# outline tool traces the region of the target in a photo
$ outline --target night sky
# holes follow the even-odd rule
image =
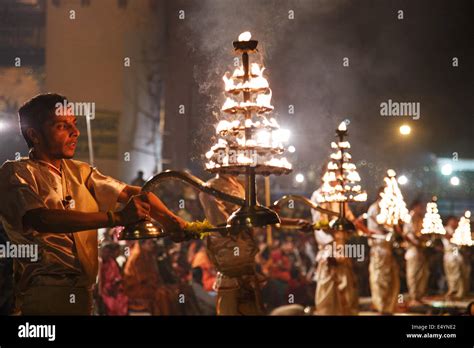
[[[291,191],[309,195],[320,184],[321,170],[331,152],[330,142],[334,140],[334,131],[341,121],[348,120],[352,156],[360,171],[362,182],[372,198],[388,167],[408,176],[409,182],[404,189],[409,200],[422,194],[427,199],[433,194],[452,200],[469,200],[474,205],[474,172],[459,174],[462,185],[452,188],[436,166],[436,157],[452,157],[455,152],[460,159],[474,159],[472,142],[474,107],[474,41],[474,0],[443,1],[333,0],[176,0],[164,2],[165,15],[157,13],[157,20],[163,20],[166,33],[164,68],[167,137],[174,160],[168,166],[172,169],[187,168],[205,179],[211,176],[204,171],[204,154],[212,144],[215,125],[222,116],[220,109],[225,99],[222,77],[226,71],[232,71],[234,54],[231,42],[243,31],[251,31],[254,39],[259,40],[259,59],[266,67],[265,73],[273,92],[274,116],[282,127],[290,129],[292,134],[289,145],[296,146],[296,153],[288,156],[295,169],[292,175],[271,179],[280,185],[285,194]],[[389,101],[420,103],[420,118],[381,116],[380,103]],[[400,135],[398,129],[403,122],[412,126],[412,134],[406,137]],[[294,174],[299,172],[304,173],[308,179],[301,185],[294,185]],[[4,142],[24,149],[23,139],[17,133],[15,139]],[[186,103],[187,113],[185,117],[175,115],[180,103]],[[345,58],[349,59],[349,67],[342,66]],[[453,57],[458,58],[458,67],[453,66]],[[294,114],[289,113],[290,105],[294,107]]]
[[[225,71],[233,69],[232,42],[241,31],[249,30],[260,43],[259,47],[273,93],[274,115],[281,125],[292,130],[292,143],[296,148],[296,155],[291,157],[296,171],[314,171],[319,181],[321,167],[329,154],[335,128],[343,120],[350,120],[349,130],[354,160],[360,167],[362,177],[371,192],[380,184],[384,173],[390,167],[412,178],[413,192],[435,190],[433,167],[435,157],[451,157],[455,151],[461,159],[474,157],[472,141],[474,107],[472,102],[473,92],[473,27],[474,1],[466,1],[212,1],[208,0],[199,2],[179,1],[173,5],[176,10],[185,9],[187,18],[170,34],[175,39],[185,43],[189,54],[176,64],[192,65],[195,92],[194,127],[198,130],[194,136],[194,163],[198,163],[210,143],[209,139],[224,99],[222,77]],[[380,116],[380,104],[389,100],[400,102],[420,102],[420,118]],[[412,126],[412,134],[404,138],[397,130],[403,122]],[[454,195],[473,195],[474,188],[470,182]],[[349,57],[349,67],[343,67],[343,57]],[[288,114],[288,105],[294,105],[295,114]],[[458,57],[459,67],[453,67],[453,57]],[[294,19],[288,19],[289,11],[294,11]],[[403,10],[403,19],[398,19],[399,10]],[[448,195],[446,189],[436,193]]]

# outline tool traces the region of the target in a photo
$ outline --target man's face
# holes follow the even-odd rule
[[[43,138],[41,144],[42,150],[49,154],[49,156],[60,159],[61,158],[73,158],[75,151],[78,137],[80,133],[76,126],[77,118],[72,114],[65,114],[67,115],[52,116],[43,126]]]

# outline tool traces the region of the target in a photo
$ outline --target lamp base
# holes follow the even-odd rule
[[[156,224],[149,220],[145,220],[126,226],[121,232],[119,236],[119,240],[134,240],[154,238],[162,238],[168,235],[163,229]]]
[[[268,208],[258,205],[253,206],[244,206],[236,211],[228,218],[227,223],[227,227],[231,229],[247,228],[258,227],[277,224],[281,222],[278,214],[274,211]]]
[[[338,219],[330,223],[329,226],[332,229],[338,231],[344,231],[351,232],[356,230],[356,229],[353,223],[346,218],[344,217],[339,217]]]

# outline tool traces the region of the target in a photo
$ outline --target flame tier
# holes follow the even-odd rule
[[[256,63],[249,63],[249,54],[254,52],[245,41],[238,45],[234,42],[236,52],[243,53],[241,63],[232,74],[228,72],[223,76],[225,90],[227,97],[220,111],[226,114],[216,127],[216,142],[206,154],[206,169],[211,172],[238,174],[245,174],[248,167],[254,168],[255,174],[268,175],[272,174],[277,175],[286,174],[291,171],[291,165],[283,155],[285,149],[284,144],[287,134],[281,130],[275,119],[267,116],[274,108],[271,104],[272,93],[267,80],[263,75],[265,69]]]
[[[367,200],[367,195],[359,183],[361,179],[357,171],[356,165],[351,162],[352,156],[347,151],[350,147],[350,143],[344,139],[347,135],[347,130],[345,122],[342,122],[336,132],[338,138],[338,142],[332,142],[331,146],[335,151],[330,156],[330,161],[327,166],[326,171],[322,179],[323,183],[321,188],[317,193],[317,198],[318,202],[350,202],[354,201],[359,202]]]

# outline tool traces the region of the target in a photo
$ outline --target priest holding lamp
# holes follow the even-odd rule
[[[393,255],[392,244],[391,240],[395,233],[401,233],[401,224],[410,222],[410,216],[396,178],[396,171],[389,169],[384,179],[384,186],[380,188],[377,195],[377,199],[370,207],[367,213],[367,226],[370,232],[369,246],[371,246],[369,271],[370,275],[370,286],[373,306],[379,313],[390,314],[395,312],[400,288],[399,270],[398,265]]]
[[[330,222],[329,216],[312,209],[313,223],[329,222],[329,230],[319,229],[315,231],[315,236],[319,249],[316,260],[318,264],[315,276],[317,285],[315,296],[316,315],[358,315],[358,293],[356,279],[353,270],[351,257],[355,257],[355,255],[334,256],[334,249],[343,248],[348,241],[351,233],[356,230],[355,224],[361,229],[366,229],[354,216],[348,206],[348,202],[358,202],[365,201],[367,197],[366,192],[362,190],[360,183],[361,179],[357,171],[356,165],[351,161],[352,157],[349,152],[350,144],[346,139],[348,134],[346,122],[342,121],[336,131],[337,141],[330,144],[334,152],[330,155],[330,159],[323,169],[322,186],[314,192],[311,198],[312,202],[324,208],[338,213],[338,218]]]
[[[36,262],[21,257],[14,260],[16,314],[29,315],[89,315],[92,311],[92,287],[96,280],[98,268],[98,251],[97,228],[130,224],[151,217],[159,222],[165,230],[177,232],[184,228],[185,222],[173,213],[152,193],[141,193],[141,187],[127,185],[113,178],[104,175],[86,163],[72,160],[80,132],[76,126],[76,116],[66,110],[59,114],[57,106],[68,102],[65,97],[57,94],[43,94],[30,99],[18,111],[21,130],[30,150],[28,158],[5,162],[0,169],[0,216],[11,243],[23,245],[38,245],[39,254]],[[113,210],[117,202],[127,204],[120,212]]]

